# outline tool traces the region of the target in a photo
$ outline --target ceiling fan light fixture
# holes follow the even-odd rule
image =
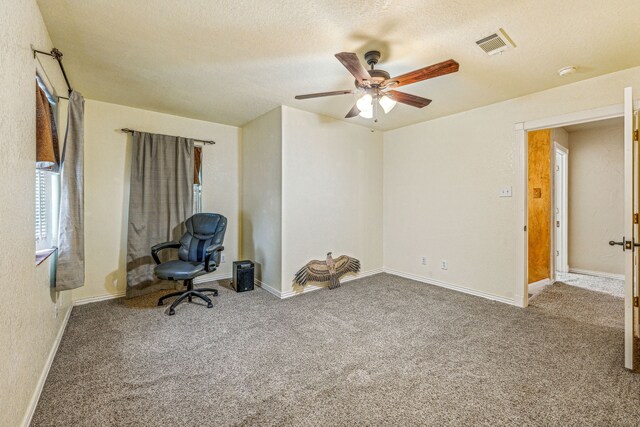
[[[361,110],[359,114],[360,117],[367,119],[372,119],[373,117],[373,109],[368,109],[370,110]]]
[[[373,98],[372,97],[369,93],[365,93],[364,95],[357,100],[356,105],[358,109],[362,112],[368,111],[372,111],[373,107],[372,102],[373,102]]]
[[[397,102],[389,97],[385,95],[384,95],[382,96],[381,96],[378,102],[383,109],[386,115],[387,114],[395,107],[395,106]]]

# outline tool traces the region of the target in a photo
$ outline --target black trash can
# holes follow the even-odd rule
[[[254,289],[254,275],[255,267],[253,262],[249,260],[245,260],[241,261],[237,261],[233,262],[232,284],[236,292],[240,292],[249,291]]]

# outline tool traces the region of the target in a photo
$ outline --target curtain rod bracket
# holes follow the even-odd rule
[[[64,78],[66,84],[68,89],[68,93],[71,94],[73,91],[65,71],[62,61],[63,53],[55,47],[49,52],[42,51],[36,49],[31,46],[33,53],[35,59],[36,54],[41,54],[49,56],[55,59],[58,63]]]

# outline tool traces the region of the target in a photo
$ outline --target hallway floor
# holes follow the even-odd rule
[[[557,273],[556,281],[564,283],[568,285],[574,286],[593,291],[606,293],[617,297],[624,298],[624,280],[611,278],[593,276],[581,274],[569,273]]]

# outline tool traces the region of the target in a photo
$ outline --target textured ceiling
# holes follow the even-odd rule
[[[354,102],[353,95],[307,100],[294,100],[297,94],[353,88],[353,79],[332,55],[343,50],[362,54],[373,48],[383,52],[379,67],[397,75],[451,58],[460,62],[460,72],[407,86],[401,90],[432,99],[433,103],[422,110],[400,105],[378,122],[378,129],[391,129],[516,97],[640,64],[640,32],[637,28],[637,0],[409,0],[403,1],[381,0],[253,0],[173,0],[38,0],[41,11],[55,46],[62,50],[72,84],[88,98],[238,126],[282,104],[342,119]],[[518,48],[490,58],[473,41],[504,27]],[[578,74],[558,77],[557,70],[566,65],[578,66]],[[372,121],[358,118],[350,121],[369,126]]]

